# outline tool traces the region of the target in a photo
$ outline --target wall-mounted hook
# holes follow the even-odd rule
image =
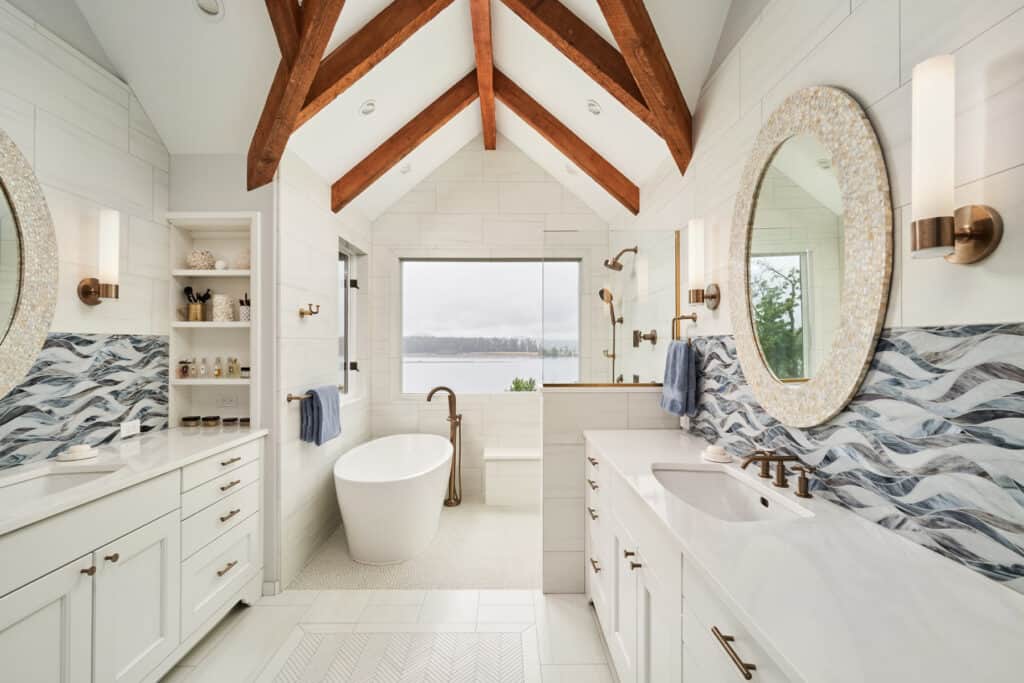
[[[299,311],[300,318],[312,316],[319,314],[320,310],[320,305],[315,305],[311,303],[307,304],[307,308],[300,308]]]
[[[649,333],[645,333],[641,330],[633,330],[633,347],[638,348],[642,341],[650,341],[653,346],[657,344],[658,337],[656,329],[652,329]]]

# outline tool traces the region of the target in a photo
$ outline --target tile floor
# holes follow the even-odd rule
[[[237,607],[163,679],[168,683],[214,683],[339,680],[371,683],[378,680],[515,681],[525,683],[613,683],[606,652],[590,607],[584,595],[546,595],[530,590],[290,590],[249,607]],[[498,658],[502,668],[484,666]]]

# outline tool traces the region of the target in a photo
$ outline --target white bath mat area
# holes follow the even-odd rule
[[[522,683],[525,679],[522,633],[441,632],[437,633],[363,633],[330,631],[328,627],[321,631],[296,630],[259,679],[269,683],[309,683],[322,681],[332,683],[416,683],[439,682]]]

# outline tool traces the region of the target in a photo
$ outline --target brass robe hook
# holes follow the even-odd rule
[[[299,308],[299,314],[301,318],[312,316],[319,314],[320,310],[320,305],[315,305],[314,309],[314,304],[310,303],[311,304],[307,304],[307,308]]]

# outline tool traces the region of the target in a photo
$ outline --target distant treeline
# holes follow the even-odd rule
[[[408,354],[441,355],[455,355],[489,353],[503,353],[529,355],[542,355],[546,357],[571,357],[577,355],[576,349],[570,344],[563,344],[559,346],[542,346],[539,340],[525,337],[449,337],[427,336],[410,336],[403,338],[403,353]]]

